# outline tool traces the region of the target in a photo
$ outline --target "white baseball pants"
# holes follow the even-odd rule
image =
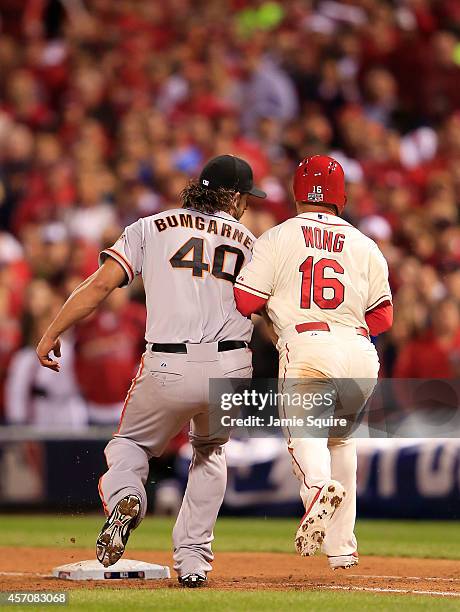
[[[352,405],[357,414],[370,396],[376,383],[379,369],[378,357],[374,346],[366,337],[358,335],[354,328],[330,324],[330,331],[310,331],[299,334],[295,331],[279,341],[280,359],[280,379],[284,380],[289,388],[290,379],[299,379],[295,384],[295,390],[305,393],[315,392],[323,388],[340,388],[347,395],[351,385],[352,391],[345,399],[348,413]],[[329,523],[322,551],[329,556],[347,555],[357,551],[357,542],[354,533],[356,514],[356,479],[357,461],[355,440],[349,438],[313,437],[291,437],[287,431],[288,449],[292,458],[294,472],[301,482],[300,495],[307,510],[315,493],[328,480],[334,479],[340,482],[346,490],[346,496]],[[280,410],[280,417],[289,417],[289,406],[284,405]]]

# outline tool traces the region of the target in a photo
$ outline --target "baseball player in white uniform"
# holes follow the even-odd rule
[[[392,324],[392,306],[387,264],[376,244],[349,223],[339,217],[346,203],[344,174],[340,164],[328,156],[314,156],[299,163],[294,177],[294,192],[298,215],[264,233],[255,243],[252,260],[242,269],[234,288],[238,310],[246,316],[265,308],[278,337],[279,375],[283,380],[299,379],[302,392],[317,391],[323,383],[341,393],[341,381],[352,379],[358,392],[345,400],[357,414],[371,394],[377,379],[379,368],[378,355],[369,337],[387,330]],[[305,507],[305,514],[297,531],[295,543],[297,551],[304,556],[314,554],[321,546],[333,569],[350,567],[358,563],[357,543],[354,533],[356,509],[356,447],[352,438],[332,438],[327,434],[321,437],[292,435],[288,427],[286,435],[295,473],[301,481],[300,494]],[[279,415],[289,419],[291,408],[283,402]]]
[[[264,198],[265,193],[253,186],[252,170],[245,160],[229,155],[213,158],[204,168],[198,181],[192,182],[181,194],[183,207],[138,220],[127,228],[112,247],[104,250],[100,256],[100,268],[74,291],[38,345],[37,352],[42,365],[58,371],[59,363],[48,354],[52,351],[60,357],[59,335],[79,320],[93,312],[105,297],[117,287],[129,285],[138,274],[143,276],[147,307],[146,350],[127,395],[118,429],[105,449],[108,471],[100,478],[99,491],[108,518],[97,540],[96,551],[98,560],[106,567],[112,565],[122,556],[131,530],[139,525],[146,513],[147,501],[144,485],[149,473],[148,459],[162,454],[171,439],[191,420],[190,437],[193,453],[186,492],[173,532],[175,570],[183,587],[203,586],[211,569],[213,529],[226,487],[226,465],[223,445],[228,439],[228,430],[215,425],[208,402],[210,378],[236,377],[249,378],[252,374],[251,352],[248,347],[252,332],[252,323],[237,311],[233,294],[233,284],[242,266],[250,260],[254,236],[238,221],[246,208],[248,194]]]

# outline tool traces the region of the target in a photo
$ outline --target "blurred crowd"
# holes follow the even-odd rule
[[[268,194],[268,201],[253,204],[242,220],[257,235],[294,214],[290,182],[296,163],[307,154],[330,153],[344,165],[348,183],[346,218],[375,240],[388,258],[396,312],[393,330],[378,340],[383,376],[410,377],[453,377],[460,373],[460,2],[454,0],[167,0],[1,0],[0,11],[0,413],[4,422],[55,425],[116,422],[142,349],[145,313],[140,282],[131,290],[117,290],[95,316],[79,325],[64,341],[62,375],[40,369],[33,348],[52,317],[75,286],[96,269],[98,251],[114,242],[126,225],[141,217],[177,206],[179,192],[210,156],[223,153],[238,154],[252,165],[257,181]],[[255,369],[257,376],[276,376],[276,354],[259,324],[254,335]]]

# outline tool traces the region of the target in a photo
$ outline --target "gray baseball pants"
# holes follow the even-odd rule
[[[189,573],[205,573],[211,570],[213,530],[226,488],[227,472],[224,447],[229,435],[228,429],[221,426],[217,408],[209,405],[209,379],[214,378],[250,378],[252,374],[252,355],[249,349],[238,349],[218,353],[217,343],[187,345],[187,354],[155,353],[148,348],[144,354],[137,374],[128,393],[118,430],[105,449],[108,470],[99,480],[99,491],[106,513],[110,513],[121,499],[129,494],[136,494],[141,499],[141,509],[136,528],[146,514],[147,500],[144,486],[148,476],[150,458],[161,456],[170,441],[191,420],[190,439],[193,449],[187,487],[173,532],[174,568],[179,576]]]

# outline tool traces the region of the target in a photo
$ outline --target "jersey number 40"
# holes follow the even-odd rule
[[[169,260],[173,268],[191,269],[193,277],[203,278],[203,272],[209,272],[210,265],[204,261],[204,239],[195,237],[189,239]],[[234,283],[243,265],[245,257],[243,252],[238,248],[223,244],[215,248],[212,266],[211,273],[215,278],[226,280]],[[224,271],[225,258],[227,254],[232,254],[236,257],[233,272]],[[192,258],[186,258],[191,251],[192,253]]]
[[[336,309],[339,305],[343,303],[345,287],[337,278],[329,278],[324,276],[325,270],[330,269],[339,274],[344,274],[344,268],[334,259],[322,258],[313,265],[313,256],[309,256],[301,265],[298,270],[302,273],[301,296],[301,309],[307,309],[311,308],[312,300],[320,309],[327,310]],[[327,298],[324,291],[329,289]]]

